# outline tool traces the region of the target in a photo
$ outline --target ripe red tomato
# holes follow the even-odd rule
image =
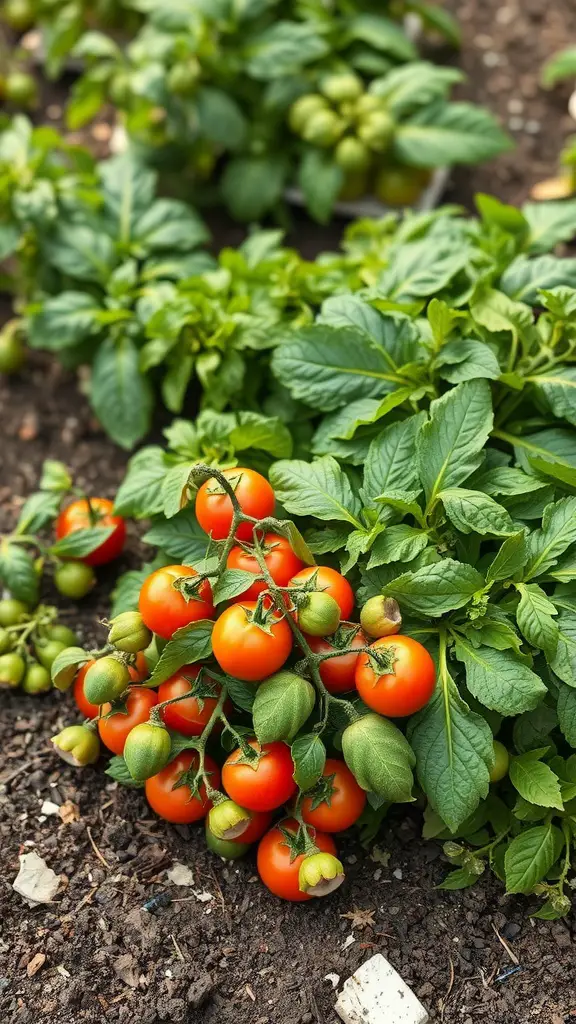
[[[208,722],[217,703],[218,697],[205,696],[201,698],[193,697],[181,700],[174,704],[169,705],[161,711],[162,718],[169,729],[173,729],[187,736],[199,736]],[[183,667],[158,687],[158,703],[175,698],[189,691],[200,670],[199,665],[189,665]],[[225,714],[231,710],[231,702],[226,701],[224,707]],[[222,726],[217,722],[214,730],[220,730]]]
[[[319,670],[322,681],[329,692],[333,694],[344,693],[355,688],[355,672],[359,655],[354,653],[354,648],[366,646],[368,642],[361,629],[356,623],[342,622],[336,633],[326,637],[320,637],[306,636],[307,643],[312,651],[317,654],[330,653],[340,647],[353,649],[338,657],[328,659],[320,663]]]
[[[280,669],[288,657],[292,647],[292,632],[285,619],[276,612],[270,622],[270,632],[266,631],[249,618],[247,613],[253,612],[256,607],[256,601],[248,601],[232,605],[223,612],[216,621],[212,634],[212,646],[214,655],[220,666],[226,673],[241,680],[255,682],[263,679]]]
[[[235,494],[244,513],[257,519],[273,515],[275,507],[275,497],[273,489],[265,477],[251,469],[237,467],[223,470],[223,474],[233,487]],[[226,539],[232,523],[233,513],[232,501],[215,478],[209,478],[199,489],[196,499],[195,510],[197,519],[202,529],[216,540]],[[253,534],[253,526],[248,523],[243,523],[237,528],[236,535],[240,540],[249,540]]]
[[[205,818],[212,805],[207,796],[205,784],[201,785],[199,793],[193,797],[189,784],[178,784],[188,771],[193,775],[197,770],[199,762],[198,752],[191,750],[186,750],[181,753],[156,775],[146,780],[145,787],[146,798],[152,809],[164,819],[173,823],[187,824]],[[211,785],[216,789],[220,787],[220,772],[216,763],[210,756],[205,755],[205,768],[210,774]]]
[[[174,581],[181,577],[192,577],[199,574],[193,567],[181,565],[170,565],[157,570],[147,577],[142,586],[139,599],[139,610],[146,626],[164,639],[171,639],[174,632],[192,622],[214,617],[211,586],[207,580],[203,581],[196,595],[187,600],[185,596],[173,586]]]
[[[116,755],[122,755],[127,737],[130,732],[135,726],[148,721],[150,709],[158,702],[158,695],[155,691],[145,687],[134,686],[130,690],[126,703],[127,713],[118,712],[107,718],[99,718],[98,723],[98,730],[102,741],[106,747]],[[106,715],[111,709],[110,703],[102,706],[102,714]]]
[[[81,713],[87,718],[93,719],[97,717],[99,713],[99,706],[92,703],[86,698],[84,691],[84,679],[89,668],[96,662],[94,658],[80,668],[75,678],[73,686],[73,696],[76,704]],[[137,683],[142,681],[148,677],[149,673],[148,667],[146,661],[142,652],[139,652],[136,658],[136,667],[129,666],[129,672],[131,681]],[[145,667],[141,666],[143,661]]]
[[[334,598],[340,607],[342,620],[348,619],[353,609],[355,600],[353,591],[347,580],[338,571],[326,566],[311,566],[303,569],[290,580],[289,586],[296,586],[305,582],[316,573],[316,590],[324,591]]]
[[[386,648],[391,651],[395,660],[393,673],[381,674],[371,661],[368,654],[359,655],[355,677],[357,690],[365,704],[382,715],[394,718],[411,715],[423,707],[429,700],[435,688],[435,666],[430,654],[419,642],[410,637],[398,634],[380,638],[370,645],[375,650]]]
[[[358,784],[353,774],[343,761],[333,758],[327,758],[319,787],[318,800],[313,796],[304,797],[301,807],[303,820],[313,827],[329,833],[342,831],[350,827],[361,815],[366,803],[366,793]],[[326,798],[318,802],[322,794],[321,787],[326,789]]]
[[[231,840],[232,842],[236,841],[243,844],[248,843],[253,843],[259,840],[269,828],[272,821],[273,815],[271,811],[250,811],[251,819],[250,823],[244,832],[235,840]]]
[[[222,771],[222,779],[224,787],[231,799],[248,810],[263,811],[270,811],[282,805],[293,796],[297,788],[293,778],[294,767],[289,746],[280,741],[266,743],[261,746],[256,740],[250,740],[249,745],[265,753],[255,764],[237,763],[242,753],[239,747],[225,761]]]
[[[289,901],[302,902],[314,898],[299,889],[298,880],[300,866],[306,855],[301,854],[291,861],[291,852],[282,828],[296,833],[297,825],[291,818],[281,822],[264,835],[259,844],[257,856],[257,869],[263,883],[273,894]],[[313,836],[314,841],[320,851],[336,855],[336,846],[331,836],[317,831]]]
[[[126,526],[123,518],[113,515],[113,502],[106,498],[90,497],[89,502],[85,497],[74,501],[61,511],[56,521],[56,536],[59,540],[79,530],[94,527],[113,527],[113,531],[107,539],[93,551],[79,560],[91,566],[98,566],[109,562],[118,557],[123,549],[126,537]]]
[[[279,586],[287,586],[292,577],[303,567],[303,563],[296,555],[287,539],[274,533],[266,533],[262,542],[265,561],[274,582]],[[260,571],[256,557],[243,550],[240,546],[234,546],[227,559],[227,568],[243,570],[257,575]],[[234,601],[256,600],[259,594],[266,589],[266,584],[263,580],[252,584]]]

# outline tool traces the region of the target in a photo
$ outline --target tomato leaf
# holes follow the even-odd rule
[[[7,539],[0,541],[0,580],[13,597],[24,602],[32,608],[36,607],[39,597],[39,577],[35,567],[32,555],[19,544],[12,543]]]
[[[438,617],[449,611],[462,607],[470,602],[475,593],[481,590],[484,584],[483,578],[478,571],[469,565],[446,558],[438,562],[400,575],[386,585],[386,594],[396,599],[402,607],[422,615]]]
[[[123,756],[115,755],[109,761],[105,774],[122,785],[134,788],[142,788],[144,783],[135,781],[131,775],[127,767]]]
[[[257,577],[255,574],[248,571],[235,569],[226,569],[221,573],[212,589],[213,599],[214,604],[218,604],[223,602],[232,600],[246,591],[252,584]]]
[[[284,670],[266,679],[258,686],[252,709],[255,733],[260,743],[282,740],[290,743],[310,716],[315,704],[315,690],[310,682],[290,671]]]
[[[398,728],[389,721],[375,714],[369,714],[359,719],[345,729],[342,738],[342,750],[346,763],[363,789],[375,793],[390,802],[409,802],[413,800],[412,792],[413,782],[412,768],[415,763],[415,756],[408,742]]]
[[[149,680],[149,685],[153,687],[161,684],[184,665],[207,659],[212,652],[211,636],[214,623],[210,620],[199,620],[177,630],[165,646]]]
[[[564,838],[562,832],[555,826],[550,823],[523,831],[511,841],[506,851],[504,866],[505,870],[506,889],[508,893],[531,893],[535,885],[545,877],[558,859],[564,846]]]
[[[294,779],[301,790],[305,792],[314,786],[322,774],[326,759],[326,751],[322,740],[318,734],[312,733],[300,736],[291,744],[291,751],[294,768]]]
[[[468,688],[474,697],[483,705],[506,716],[514,715],[534,709],[547,692],[545,685],[539,677],[530,669],[510,650],[497,651],[487,646],[482,646],[475,649],[462,638],[458,638],[455,648],[456,657],[464,663],[466,670],[466,680]]]
[[[104,543],[114,533],[114,527],[101,527],[95,526],[73,531],[60,539],[50,547],[51,554],[66,558],[82,558],[94,551]]]
[[[545,753],[547,748],[529,751],[519,756],[512,758],[509,769],[509,775],[512,783],[520,795],[529,803],[544,807],[552,807],[560,810],[564,809],[558,777],[547,764],[537,758]]]

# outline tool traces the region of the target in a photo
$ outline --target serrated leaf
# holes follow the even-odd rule
[[[59,557],[81,559],[100,547],[111,535],[116,527],[102,527],[96,526],[77,530],[70,533],[56,542],[50,549],[51,553]]]
[[[173,557],[178,564],[193,564],[205,556],[208,546],[208,538],[205,532],[199,527],[194,510],[191,506],[183,509],[170,519],[159,517],[153,522],[150,528],[142,538],[143,542],[160,548],[167,554]]]
[[[513,730],[513,737],[514,745],[521,754],[547,745],[550,734],[558,725],[558,718],[554,709],[543,704],[533,711],[524,713],[515,720]]]
[[[326,758],[326,751],[322,740],[318,734],[310,733],[299,737],[292,743],[291,752],[294,768],[294,779],[301,790],[306,791],[312,788],[321,776],[324,769]]]
[[[523,568],[528,558],[525,531],[523,530],[513,534],[505,540],[487,570],[486,575],[487,583],[510,579]]]
[[[545,824],[523,831],[511,841],[506,851],[504,866],[507,893],[532,893],[536,884],[544,879],[559,857],[564,845],[564,838],[561,831],[553,824]]]
[[[558,683],[557,713],[559,725],[563,735],[572,748],[576,750],[576,688],[562,683]]]
[[[129,449],[149,431],[153,404],[153,394],[149,381],[140,373],[138,350],[131,339],[126,336],[115,342],[107,338],[100,347],[93,362],[90,396],[93,408],[103,427],[113,440],[123,447]]]
[[[256,691],[255,687],[235,678],[227,677],[226,689],[230,698],[236,706],[249,713],[251,713]]]
[[[529,803],[544,807],[551,807],[563,810],[564,806],[558,778],[548,765],[535,758],[533,750],[517,757],[512,758],[509,767],[509,776],[517,792]]]
[[[467,870],[463,867],[452,870],[441,883],[435,887],[439,890],[454,891],[464,889],[469,887],[478,882],[480,876]]]
[[[386,528],[375,540],[370,550],[370,558],[367,566],[368,570],[394,561],[409,562],[427,547],[429,538],[425,532],[405,524],[398,524]]]
[[[528,560],[524,570],[524,579],[528,580],[542,575],[555,564],[558,557],[565,552],[570,545],[576,541],[576,497],[565,497],[545,508],[542,524],[542,528],[531,533],[527,539],[528,551]]]
[[[219,576],[212,588],[213,600],[214,605],[226,601],[230,601],[242,594],[251,586],[255,579],[255,574],[245,570],[229,569],[225,569]]]
[[[36,571],[32,555],[20,545],[5,539],[0,542],[0,579],[3,585],[14,598],[23,602],[32,608],[36,607],[39,597],[39,577]]]
[[[291,742],[310,716],[315,704],[315,689],[309,681],[288,670],[279,672],[260,683],[257,689],[252,711],[255,732],[260,743],[272,742],[278,740]]]
[[[165,646],[149,680],[149,685],[153,687],[161,684],[183,666],[207,659],[212,653],[211,635],[214,624],[211,620],[198,620],[176,631]]]
[[[332,456],[325,456],[310,463],[297,460],[276,462],[270,469],[270,482],[276,493],[278,499],[288,512],[298,515],[309,516],[324,520],[348,522],[358,528],[362,525],[358,520],[360,509],[360,503],[353,491],[347,477],[340,466]]]
[[[434,362],[434,367],[442,378],[454,384],[473,379],[482,378],[496,380],[500,377],[501,371],[497,358],[488,345],[474,339],[459,339],[444,346]]]
[[[442,559],[438,562],[403,574],[386,585],[386,595],[393,597],[399,602],[401,607],[423,615],[437,617],[468,604],[476,592],[483,588],[484,580],[480,573],[471,566],[451,559]]]
[[[486,110],[470,103],[461,102],[442,105],[434,104],[425,107],[410,119],[398,127],[394,140],[394,154],[402,162],[421,167],[442,166],[452,163],[467,163],[487,160],[511,148],[512,143],[509,137],[503,132],[495,118]]]
[[[566,420],[572,425],[576,425],[576,368],[559,365],[550,372],[529,376],[527,379],[545,399],[547,405],[558,418]],[[558,260],[558,263],[563,264],[566,260]],[[576,267],[576,259],[571,261]]]
[[[551,617],[557,614],[557,609],[544,592],[537,584],[526,584],[518,583],[517,588],[521,598],[516,612],[516,616],[519,628],[526,640],[533,646],[545,651],[549,658],[553,657],[557,647],[558,639],[558,626]]]
[[[140,518],[147,518],[162,511],[162,483],[167,471],[163,450],[156,446],[149,446],[142,449],[129,460],[127,473],[116,494],[114,509],[115,514]]]
[[[124,759],[122,755],[114,755],[109,762],[105,774],[122,785],[134,788],[142,788],[144,784],[140,782],[136,782],[131,775]]]
[[[375,793],[391,802],[411,802],[413,781],[412,771],[415,761],[414,754],[407,740],[392,722],[375,714],[369,714],[349,725],[342,734],[342,749],[345,761],[361,787],[367,791]]]
[[[469,691],[484,706],[505,716],[515,715],[535,708],[547,692],[546,688],[541,679],[530,669],[510,650],[498,651],[486,646],[474,648],[460,637],[456,643],[456,657],[465,664],[466,672],[466,680]]]
[[[482,452],[492,426],[492,405],[489,385],[483,380],[464,382],[430,404],[430,418],[421,428],[416,441],[417,459],[420,477],[430,506],[441,490],[457,486],[480,466],[482,459]]]
[[[475,533],[485,536],[505,536],[515,533],[515,527],[507,510],[493,499],[482,492],[463,488],[450,488],[440,492],[438,497],[443,503],[446,514],[455,527],[461,532],[466,534]]]
[[[557,676],[569,686],[576,686],[576,615],[573,611],[562,610],[559,615],[557,621],[558,632],[556,649],[553,656],[547,656],[550,666]]]
[[[417,433],[425,421],[425,414],[421,413],[387,426],[371,443],[364,464],[364,475],[362,487],[362,496],[365,503],[369,504],[380,495],[400,488],[404,491],[418,488],[418,472],[415,458]]]

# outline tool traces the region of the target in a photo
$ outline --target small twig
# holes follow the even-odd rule
[[[179,959],[183,962],[185,961],[185,958],[174,936],[175,935],[170,934],[170,938],[173,944],[177,955]]]
[[[91,829],[87,825],[87,834],[91,845],[97,857],[100,861],[108,870],[112,870],[111,866],[104,857],[98,848],[92,836]]]
[[[441,1020],[444,1020],[444,1013],[453,989],[455,977],[454,965],[452,960],[449,956],[450,974],[448,987],[444,996],[440,1001],[440,1006]]]
[[[29,761],[22,764],[6,776],[0,776],[0,785],[7,785],[11,782],[17,777],[21,774],[26,771],[32,766],[32,762]]]
[[[514,953],[509,945],[499,932],[497,928],[493,922],[491,922],[491,926],[495,934],[510,958],[515,965],[519,966],[520,962],[515,953]]]

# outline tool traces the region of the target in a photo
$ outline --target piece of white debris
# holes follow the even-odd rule
[[[331,983],[333,989],[336,989],[338,985],[340,980],[340,976],[335,973],[328,973],[323,979]]]
[[[41,806],[40,813],[47,816],[54,815],[59,815],[60,806],[49,800],[44,800]]]
[[[193,890],[195,896],[197,900],[203,903],[213,900],[214,898],[213,894],[205,891],[204,892],[200,892]]]
[[[192,871],[189,867],[176,861],[167,873],[167,878],[173,885],[180,886],[192,886],[194,883],[194,879]]]
[[[343,989],[335,1005],[335,1009],[344,1024],[380,1024],[384,1021],[388,1024],[427,1024],[430,1018],[426,1010],[409,987],[382,954],[376,954],[363,964],[344,984]]]
[[[355,938],[351,933],[345,940],[343,943],[341,948],[344,950],[348,948],[349,946],[355,942]]]
[[[393,876],[398,880],[402,880],[403,878],[403,874],[402,869],[398,868],[393,871]]]
[[[27,901],[30,906],[34,906],[44,903],[48,903],[52,900],[60,885],[60,878],[55,873],[37,853],[33,851],[19,856],[20,866],[18,874],[13,883],[13,889]]]

